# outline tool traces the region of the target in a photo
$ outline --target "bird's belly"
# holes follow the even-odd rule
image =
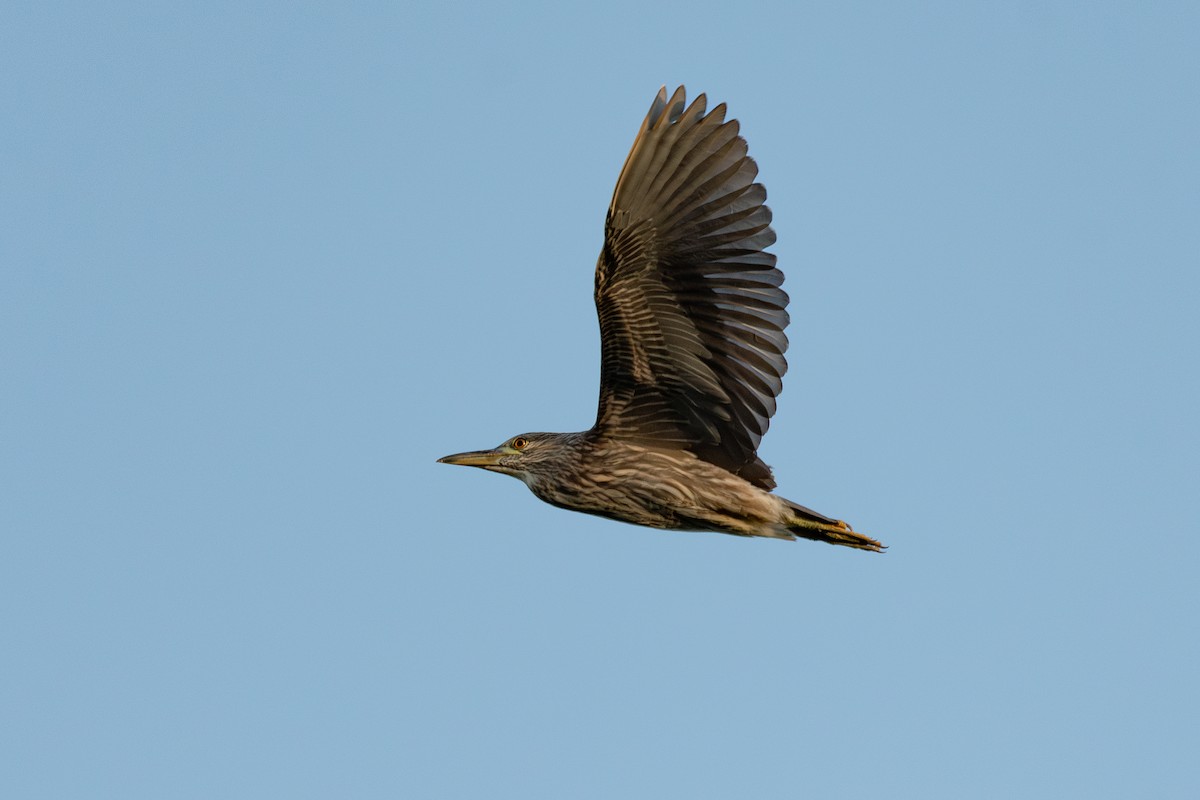
[[[781,504],[777,498],[726,471],[699,461],[658,465],[666,468],[623,471],[617,470],[577,477],[566,485],[529,487],[544,501],[563,508],[639,525],[662,529],[710,531],[748,535],[763,525],[779,521]]]

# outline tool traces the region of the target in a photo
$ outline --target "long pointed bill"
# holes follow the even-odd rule
[[[438,459],[438,463],[486,468],[496,466],[500,458],[506,454],[498,450],[485,450],[483,451],[474,451],[450,455]]]

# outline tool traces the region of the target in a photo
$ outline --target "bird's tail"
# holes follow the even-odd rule
[[[854,532],[848,523],[827,517],[790,501],[785,501],[793,516],[784,523],[788,531],[796,536],[812,540],[877,552],[881,552],[887,547],[878,541],[859,533]]]

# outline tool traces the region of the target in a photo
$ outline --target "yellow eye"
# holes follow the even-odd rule
[[[527,438],[522,437],[518,437],[512,440],[511,445],[514,449],[519,450],[523,450],[527,446],[528,442]]]

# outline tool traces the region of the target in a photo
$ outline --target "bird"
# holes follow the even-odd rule
[[[886,546],[847,525],[775,494],[775,477],[756,452],[774,413],[786,369],[788,301],[774,254],[766,251],[776,240],[763,186],[736,119],[727,120],[724,102],[708,110],[704,93],[687,103],[683,85],[668,97],[665,85],[656,94],[620,173],[605,220],[604,241],[595,272],[594,295],[601,335],[601,373],[597,418],[591,430],[573,433],[522,433],[493,448],[444,456],[439,463],[474,467],[520,478],[539,499],[558,507],[657,529],[699,531],[788,540],[804,538],[878,553]]]

